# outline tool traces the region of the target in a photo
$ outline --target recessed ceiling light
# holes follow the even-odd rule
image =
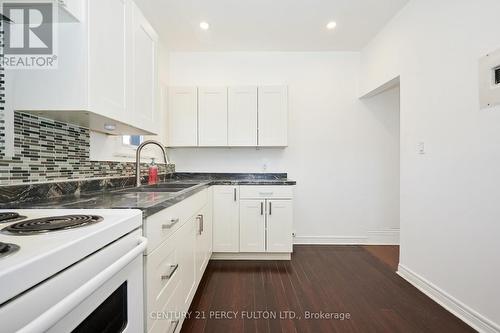
[[[210,26],[207,22],[203,21],[201,22],[200,23],[200,28],[203,30],[207,30],[211,27]]]
[[[337,23],[333,21],[330,21],[326,26],[327,29],[332,30],[337,26]]]

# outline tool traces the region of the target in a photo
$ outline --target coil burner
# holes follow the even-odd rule
[[[81,227],[97,223],[103,221],[102,216],[88,215],[68,215],[64,216],[59,216],[35,219],[15,223],[1,230],[5,233],[17,235],[27,235],[40,234],[57,231],[72,229]]]

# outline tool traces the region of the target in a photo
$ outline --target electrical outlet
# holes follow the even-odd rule
[[[480,59],[479,64],[479,89],[480,105],[481,109],[500,105],[500,49],[496,51],[488,54]]]
[[[423,142],[419,142],[417,145],[417,150],[418,154],[423,155],[426,153],[425,150],[425,143]]]

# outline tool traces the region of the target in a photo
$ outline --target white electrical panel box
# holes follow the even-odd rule
[[[480,59],[479,64],[479,85],[480,107],[485,108],[492,107],[500,104],[500,50],[495,51],[495,52],[488,54]]]

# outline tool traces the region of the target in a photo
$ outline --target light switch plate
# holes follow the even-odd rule
[[[479,89],[480,105],[481,109],[500,105],[500,84],[499,80],[500,62],[500,50],[488,54],[480,59],[479,64]]]

